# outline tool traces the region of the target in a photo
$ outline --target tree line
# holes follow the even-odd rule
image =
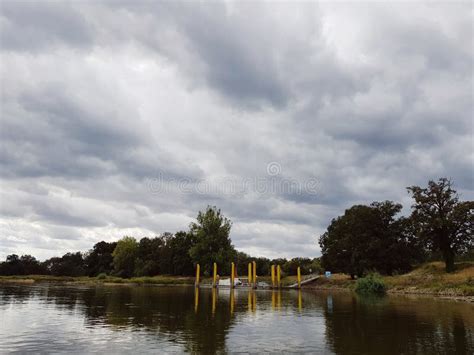
[[[223,215],[219,209],[210,206],[204,211],[199,212],[195,222],[191,223],[188,230],[175,233],[165,233],[158,237],[137,239],[127,236],[116,242],[101,241],[86,253],[70,253],[41,262],[29,255],[10,255],[0,265],[0,275],[18,275],[41,274],[60,276],[98,276],[102,274],[124,277],[166,275],[192,276],[198,262],[205,276],[210,275],[214,261],[219,265],[219,274],[230,275],[230,262],[234,261],[239,275],[246,275],[248,262],[256,261],[258,275],[269,275],[272,263],[280,265],[284,274],[294,275],[299,265],[303,274],[316,273],[328,270],[347,273],[353,278],[374,271],[388,275],[407,272],[416,264],[437,256],[442,257],[446,263],[446,271],[453,271],[455,258],[464,256],[472,259],[474,248],[473,226],[474,222],[474,201],[461,201],[450,180],[443,178],[435,182],[431,180],[426,188],[412,186],[407,189],[414,199],[411,216],[399,216],[403,206],[392,201],[374,202],[369,205],[355,205],[345,211],[343,215],[333,219],[326,231],[319,239],[322,254],[320,258],[267,259],[262,257],[256,258],[235,249],[230,240],[231,221]]]
[[[268,275],[272,264],[280,264],[284,273],[295,274],[299,265],[303,274],[322,271],[318,258],[273,259],[252,257],[245,253],[237,251],[231,243],[230,232],[232,224],[230,220],[224,217],[219,209],[209,206],[205,211],[199,212],[196,221],[191,224],[188,231],[180,231],[174,234],[168,233],[153,238],[145,237],[138,240],[132,237],[126,236],[116,242],[108,242],[102,241],[94,245],[92,249],[85,253],[78,252],[65,254],[61,257],[54,257],[42,262],[29,255],[8,255],[5,262],[0,263],[0,275],[22,275],[41,274],[57,276],[88,276],[92,277],[104,274],[128,278],[144,276],[167,275],[192,276],[195,271],[195,266],[198,262],[205,276],[210,276],[214,261],[219,265],[219,273],[226,275],[230,274],[230,262],[234,261],[239,275],[247,275],[248,262],[256,262],[257,271],[258,275]]]

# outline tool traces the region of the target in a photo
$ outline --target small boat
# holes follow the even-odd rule
[[[229,278],[227,279],[221,279],[220,278],[218,286],[230,287],[231,283],[231,279]],[[234,286],[237,286],[242,285],[242,281],[240,279],[236,278],[234,278]]]

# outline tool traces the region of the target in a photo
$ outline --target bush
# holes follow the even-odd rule
[[[97,277],[97,279],[102,280],[106,279],[107,278],[107,274],[103,273],[100,273]]]
[[[356,292],[362,294],[385,294],[386,290],[386,287],[384,282],[380,275],[374,273],[366,276],[366,277],[358,279],[356,283]]]

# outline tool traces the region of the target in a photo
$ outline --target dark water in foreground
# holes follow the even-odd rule
[[[197,296],[193,287],[64,286],[44,283],[33,285],[0,285],[0,354],[12,351],[86,353],[96,352],[117,353],[136,353],[151,352],[158,353],[181,352],[223,353],[228,352],[297,352],[359,354],[457,354],[474,353],[474,305],[465,303],[424,298],[393,296],[377,299],[363,298],[347,293],[333,293],[286,291],[257,291],[220,289],[218,293],[202,288]]]

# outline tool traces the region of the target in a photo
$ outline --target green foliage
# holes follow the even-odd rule
[[[164,233],[162,236],[154,238],[142,238],[139,243],[137,258],[135,264],[135,276],[152,276],[168,274],[177,275],[187,275],[189,276],[194,274],[194,266],[189,253],[194,244],[194,236],[190,233],[181,231],[173,235],[170,233]]]
[[[135,263],[138,252],[138,244],[135,238],[129,237],[126,236],[117,242],[117,245],[112,254],[115,273],[119,276],[126,277],[130,277],[134,274]]]
[[[383,295],[386,291],[386,287],[384,282],[380,275],[375,273],[371,273],[366,276],[357,280],[355,289],[357,293],[364,294],[370,294]]]
[[[56,276],[72,276],[74,277],[83,276],[86,274],[85,265],[84,261],[83,256],[79,251],[75,253],[67,253],[61,257],[54,257],[49,259],[44,262],[44,264],[49,274]]]
[[[115,249],[117,244],[116,242],[108,243],[104,241],[95,244],[92,250],[87,253],[84,260],[87,275],[91,276],[95,276],[101,273],[105,273],[110,274],[113,270],[113,258],[112,254]]]
[[[324,270],[321,264],[321,259],[319,258],[314,258],[312,261],[310,268],[311,272],[311,273],[322,274]]]
[[[425,244],[432,250],[441,252],[446,264],[446,271],[450,272],[454,271],[454,263],[456,254],[471,253],[474,248],[474,201],[470,201],[460,202],[458,194],[452,187],[452,182],[445,178],[441,178],[437,182],[429,181],[427,188],[422,188],[418,186],[412,186],[407,188],[416,202],[413,206],[412,218],[416,227],[416,233]]]
[[[135,261],[135,265],[134,276],[150,276],[157,275],[161,273],[160,266],[161,263],[165,264],[170,262],[164,258],[166,245],[165,238],[151,238],[145,237],[140,240],[138,245],[137,256]]]
[[[230,271],[230,262],[237,255],[231,243],[230,236],[230,232],[232,224],[230,220],[223,216],[220,210],[215,207],[208,206],[205,212],[199,211],[197,218],[197,222],[190,224],[190,231],[195,239],[195,243],[190,249],[189,254],[194,263],[199,263],[203,274],[211,273],[213,263],[216,262],[222,269],[221,273],[228,274]]]
[[[191,249],[195,243],[195,238],[193,234],[188,232],[180,231],[175,234],[173,238],[170,239],[169,244],[172,251],[172,256],[171,263],[172,269],[170,273],[176,275],[182,275],[189,276],[194,275],[194,267],[193,262],[189,253]]]
[[[105,273],[99,273],[101,274],[97,275],[97,279],[102,280],[106,279],[107,278],[107,274]]]
[[[319,270],[315,268],[314,269],[315,265],[312,259],[308,258],[294,258],[290,260],[285,262],[282,266],[282,268],[283,272],[287,275],[296,275],[297,273],[297,268],[300,267],[301,273],[302,275],[306,275],[310,274],[310,269],[312,273],[313,272],[318,272]]]
[[[21,275],[38,274],[42,274],[47,273],[47,269],[43,263],[41,263],[32,256],[28,255],[22,255],[20,258],[17,254],[7,255],[6,261],[0,263],[0,275]]]
[[[319,241],[322,251],[321,261],[325,269],[335,272],[343,272],[353,276],[363,276],[368,270],[375,270],[381,273],[390,275],[396,272],[404,272],[410,270],[412,265],[422,258],[422,250],[412,231],[410,221],[404,218],[394,218],[401,210],[402,206],[391,201],[384,202],[373,202],[370,206],[356,205],[345,211],[344,215],[333,219],[326,232],[321,236]]]

